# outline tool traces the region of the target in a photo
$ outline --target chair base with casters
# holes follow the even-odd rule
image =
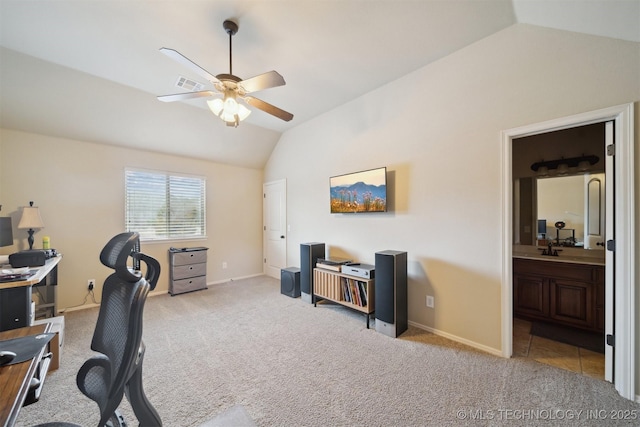
[[[159,415],[144,393],[142,378],[142,366],[144,358],[145,346],[142,340],[143,310],[148,293],[155,288],[160,272],[160,266],[156,259],[133,250],[139,246],[139,235],[135,233],[122,233],[111,239],[100,253],[100,260],[104,265],[115,270],[104,282],[99,314],[91,345],[91,349],[99,353],[86,361],[79,370],[76,379],[77,386],[83,394],[97,403],[100,411],[100,420],[97,426],[123,427],[127,425],[118,408],[125,394],[141,426],[162,426],[162,421]],[[131,260],[143,263],[146,269],[144,277],[129,266]],[[51,422],[39,426],[76,426],[70,423]]]

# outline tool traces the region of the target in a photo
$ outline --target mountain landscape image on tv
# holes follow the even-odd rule
[[[386,212],[387,208],[386,197],[386,167],[337,176],[330,178],[330,205],[331,213],[354,213],[377,212]]]

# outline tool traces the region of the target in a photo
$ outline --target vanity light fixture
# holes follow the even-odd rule
[[[564,175],[568,174],[570,168],[576,168],[581,172],[585,172],[599,161],[599,157],[594,155],[583,155],[583,156],[571,158],[564,158],[548,161],[542,161],[531,164],[531,169],[536,172],[538,176],[548,176],[550,170],[556,170],[558,175]]]

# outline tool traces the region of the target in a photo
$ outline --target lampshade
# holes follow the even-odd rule
[[[230,125],[234,125],[236,126],[250,115],[251,111],[243,105],[238,103],[233,96],[227,95],[224,100],[217,98],[216,99],[207,101],[208,106],[212,112]]]
[[[537,176],[541,177],[545,177],[549,175],[549,171],[547,166],[541,166],[538,168],[537,175]]]
[[[557,170],[558,175],[567,175],[569,172],[569,165],[566,163],[562,163],[558,165]]]
[[[584,172],[590,169],[591,165],[592,164],[588,161],[585,160],[581,161],[580,161],[578,165],[578,170],[582,172]]]
[[[38,207],[33,207],[33,201],[30,201],[28,206],[23,207],[21,219],[18,225],[18,229],[28,229],[28,236],[29,250],[33,250],[34,237],[33,239],[34,229],[45,227],[42,221]]]
[[[43,228],[44,226],[42,219],[40,215],[39,208],[33,206],[33,202],[30,202],[30,206],[24,206],[22,214],[21,219],[18,225],[18,229],[32,229]]]
[[[0,247],[8,246],[13,245],[12,224],[11,217],[0,217]]]

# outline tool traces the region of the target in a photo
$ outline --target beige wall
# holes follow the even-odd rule
[[[13,216],[15,246],[0,248],[0,254],[7,254],[27,248],[27,232],[16,228],[20,215],[20,207],[33,200],[40,209],[45,228],[36,232],[34,248],[42,248],[42,235],[50,236],[52,246],[64,255],[59,267],[58,308],[63,309],[84,304],[88,278],[97,279],[96,299],[100,299],[101,285],[110,271],[99,262],[99,252],[110,238],[124,230],[124,168],[130,167],[160,170],[206,176],[207,194],[207,239],[192,241],[174,241],[163,243],[142,243],[142,250],[162,262],[162,271],[156,292],[166,292],[168,288],[168,260],[167,249],[171,246],[204,246],[210,248],[208,253],[207,282],[211,283],[262,273],[262,171],[229,166],[198,160],[20,132],[0,129],[0,191],[3,216]],[[223,260],[227,262],[229,268],[221,269]]]
[[[209,282],[261,273],[262,182],[287,179],[289,232],[286,265],[299,265],[299,243],[311,241],[325,241],[331,255],[346,255],[372,264],[375,251],[389,249],[407,250],[409,255],[409,321],[498,354],[501,350],[501,283],[503,227],[501,183],[502,165],[501,134],[503,130],[629,102],[636,102],[636,158],[640,157],[638,146],[640,83],[640,49],[639,44],[517,24],[283,134],[264,171],[264,180],[261,172],[188,159],[5,130],[0,132],[0,201],[4,206],[2,215],[17,215],[17,208],[32,199],[41,207],[46,229],[35,234],[38,244],[45,232],[65,255],[61,265],[60,307],[82,304],[88,278],[96,278],[100,284],[108,272],[96,258],[106,239],[123,230],[123,170],[127,165],[200,174],[208,177],[208,240],[193,243],[210,247]],[[387,165],[390,213],[355,216],[329,214],[329,176]],[[177,243],[142,246],[166,265],[166,248]],[[27,233],[16,231],[17,246],[0,249],[5,254],[24,248]],[[425,295],[435,295],[435,309],[425,308]],[[158,287],[166,291],[168,275],[165,268]],[[222,261],[229,262],[229,270],[219,268]],[[640,184],[636,174],[636,196],[640,191]]]
[[[374,262],[374,252],[386,249],[407,250],[409,257],[409,321],[500,355],[501,349],[501,289],[503,232],[501,178],[503,171],[501,139],[502,130],[640,100],[640,44],[524,25],[515,25],[285,133],[265,167],[265,181],[287,178],[289,236],[287,265],[299,265],[299,244],[306,241],[326,242],[331,255],[346,255],[363,262]],[[329,215],[328,180],[329,176],[381,166],[388,166],[390,213],[363,216]],[[426,308],[425,295],[435,295],[435,309]]]

